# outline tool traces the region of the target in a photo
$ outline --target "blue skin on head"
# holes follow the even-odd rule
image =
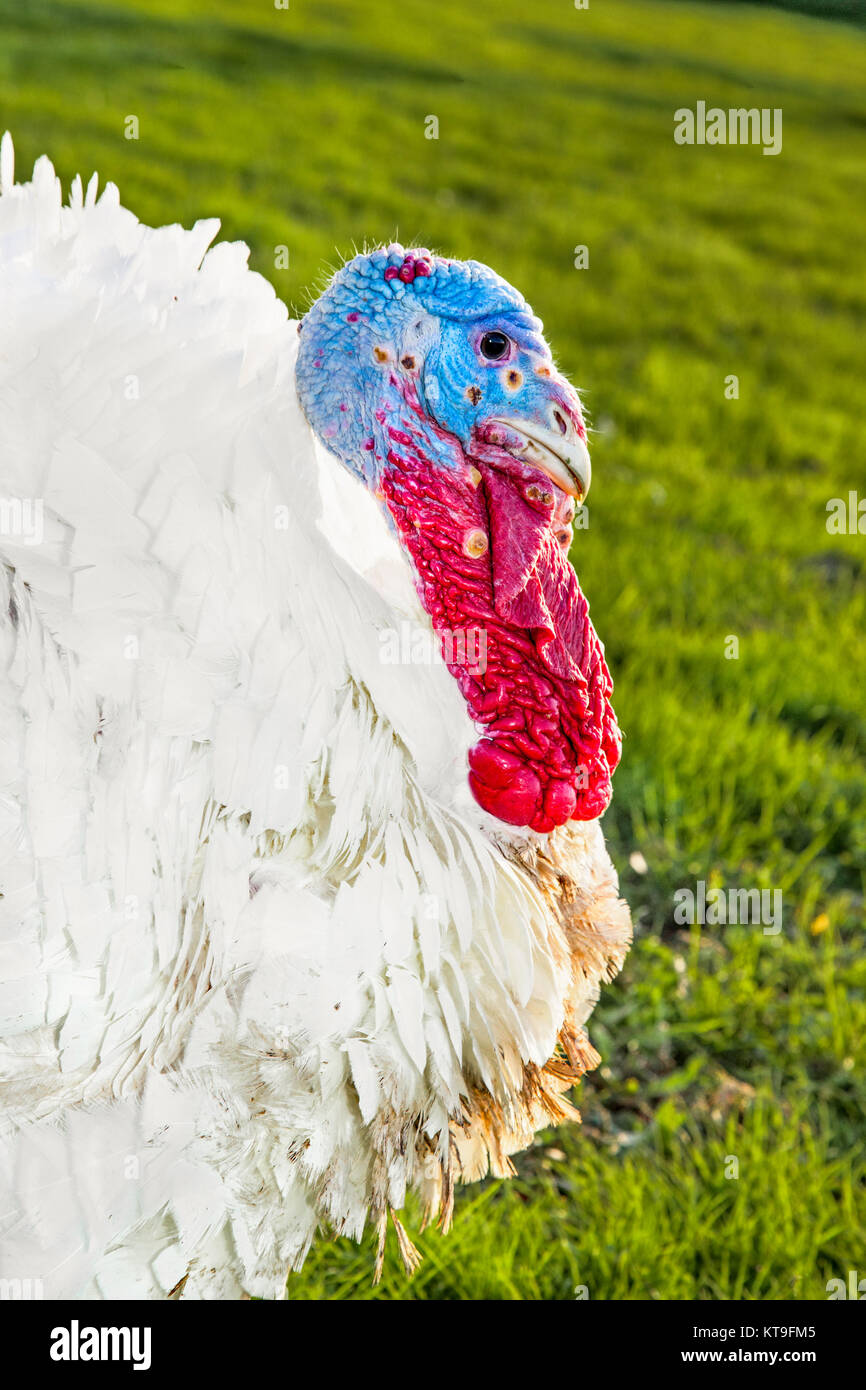
[[[473,261],[451,261],[395,245],[357,256],[343,267],[303,320],[296,376],[300,399],[310,424],[329,449],[375,490],[388,450],[387,425],[406,412],[407,391],[414,394],[431,424],[430,445],[436,460],[446,467],[462,463],[461,449],[448,450],[435,427],[447,432],[466,450],[488,420],[517,417],[549,431],[557,425],[563,433],[580,419],[579,402],[571,387],[557,374],[539,322],[519,293],[488,267]],[[484,355],[492,333],[508,338],[507,351],[496,361]]]

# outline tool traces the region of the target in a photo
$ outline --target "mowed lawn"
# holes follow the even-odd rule
[[[620,980],[606,990],[591,1029],[604,1063],[577,1091],[585,1126],[549,1134],[518,1161],[518,1178],[464,1190],[452,1234],[422,1233],[423,1269],[408,1284],[391,1249],[382,1285],[371,1288],[372,1243],[321,1242],[289,1287],[292,1298],[462,1299],[681,1298],[824,1298],[827,1279],[866,1269],[864,864],[866,860],[866,535],[828,533],[827,501],[866,493],[863,318],[866,307],[866,29],[778,6],[610,1],[577,11],[568,1],[293,0],[285,11],[264,0],[0,0],[0,127],[14,131],[20,178],[45,150],[65,180],[98,169],[142,219],[155,224],[218,215],[289,304],[303,309],[325,270],[362,243],[398,238],[488,262],[527,293],[592,416],[594,473],[588,525],[572,553],[613,671],[625,749],[605,827],[636,921],[636,943]],[[672,113],[701,99],[710,106],[782,108],[783,150],[675,145]],[[760,925],[678,925],[673,894],[698,883],[782,893],[782,930],[766,934]],[[589,268],[575,269],[575,246],[588,247]],[[286,246],[290,267],[276,269],[274,248]],[[835,6],[862,20],[864,6]]]

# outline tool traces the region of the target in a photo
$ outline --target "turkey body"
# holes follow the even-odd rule
[[[478,808],[465,782],[466,755],[477,734],[459,689],[433,644],[419,661],[392,661],[394,633],[431,631],[402,549],[373,498],[314,437],[293,386],[298,327],[238,244],[211,245],[218,224],[147,229],[120,205],[116,189],[74,184],[68,207],[47,159],[27,185],[14,185],[7,139],[0,202],[0,1151],[0,1277],[41,1278],[45,1297],[280,1297],[320,1225],[359,1239],[369,1221],[383,1234],[391,1211],[406,1264],[415,1257],[397,1216],[411,1187],[447,1226],[455,1182],[510,1171],[509,1155],[529,1143],[536,1129],[574,1114],[562,1092],[597,1059],[584,1030],[601,983],[620,968],[631,930],[597,821],[573,821],[546,835],[505,826]]]

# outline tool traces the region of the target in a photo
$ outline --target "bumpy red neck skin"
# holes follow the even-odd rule
[[[448,660],[463,649],[459,642],[443,642],[443,654],[482,735],[469,754],[469,784],[482,809],[508,824],[546,833],[569,820],[595,819],[608,807],[612,773],[620,758],[621,738],[611,705],[612,681],[575,574],[556,540],[557,496],[547,475],[486,444],[465,454],[452,436],[439,430],[411,399],[384,424],[389,444],[381,475],[381,490],[402,541],[414,563],[419,596],[440,639],[481,629],[486,638],[486,663]]]

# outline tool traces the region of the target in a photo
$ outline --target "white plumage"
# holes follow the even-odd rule
[[[13,185],[11,140],[4,138],[0,206],[0,913],[0,1275],[42,1279],[46,1297],[282,1296],[288,1266],[299,1266],[320,1221],[354,1237],[403,1205],[407,1184],[448,1207],[453,1176],[478,1176],[550,1117],[543,1102],[515,1100],[530,1068],[549,1063],[567,1015],[580,1026],[628,943],[627,913],[611,908],[610,926],[597,919],[592,967],[575,976],[572,948],[537,880],[520,866],[540,836],[505,830],[476,807],[465,782],[465,755],[475,735],[459,690],[438,656],[422,665],[384,663],[382,636],[406,621],[429,628],[403,554],[371,497],[312,436],[294,394],[296,327],[266,281],[248,270],[244,245],[211,245],[218,223],[150,230],[120,205],[116,188],[74,183],[67,208],[50,162],[39,160],[31,184]],[[571,870],[616,903],[616,887],[596,823],[570,832]],[[466,1097],[482,1090],[502,1110],[508,1131],[499,1147],[470,1115]]]

